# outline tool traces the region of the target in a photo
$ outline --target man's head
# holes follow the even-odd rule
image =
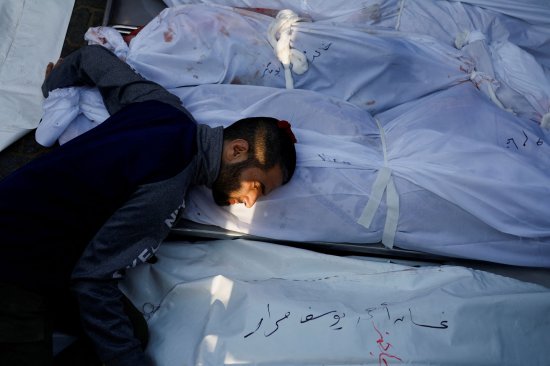
[[[237,203],[243,203],[248,207],[252,207],[258,198],[269,193],[276,188],[288,182],[294,173],[296,162],[295,139],[290,129],[288,122],[266,117],[254,117],[240,120],[224,129],[222,160],[219,174],[212,188],[214,200],[219,205],[225,205]]]

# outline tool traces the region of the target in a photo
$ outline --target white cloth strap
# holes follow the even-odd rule
[[[388,166],[386,144],[384,131],[379,121],[375,118],[380,134],[384,160],[384,166],[379,170],[376,178],[371,190],[371,194],[369,200],[357,222],[364,227],[369,228],[381,202],[384,191],[386,194],[386,206],[387,208],[386,217],[382,239],[382,243],[388,248],[393,248],[395,236],[397,228],[399,215],[399,197],[392,176],[392,170]]]
[[[291,27],[302,20],[297,14],[290,10],[286,9],[280,11],[277,15],[274,21],[269,25],[267,37],[279,60],[283,64],[286,86],[287,89],[294,89],[294,84],[290,66],[292,65],[292,73],[301,74],[307,71],[308,67],[307,59],[303,53],[291,48],[290,44],[291,40]]]
[[[399,9],[396,23],[395,30],[397,30],[398,31],[400,27],[401,18],[404,6],[405,0],[401,0],[399,5]]]
[[[385,246],[389,248],[393,248],[398,222],[399,214],[399,196],[392,178],[391,179],[391,175],[386,188],[386,204],[387,208],[386,215],[386,219],[383,233],[382,242]]]
[[[367,228],[369,228],[376,212],[382,199],[382,196],[386,187],[387,187],[391,177],[391,171],[388,167],[384,167],[379,170],[375,181],[372,186],[371,193],[369,200],[361,216],[358,220],[358,223]]]
[[[543,116],[541,120],[541,127],[542,127],[546,129],[550,129],[550,112],[549,112],[544,115]]]

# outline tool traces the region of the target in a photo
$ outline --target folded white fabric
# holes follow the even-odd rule
[[[146,264],[131,270],[121,288],[148,320],[150,339],[147,350],[157,365],[305,365],[426,364],[449,365],[465,364],[486,365],[518,365],[527,360],[532,365],[545,365],[550,355],[546,339],[550,326],[546,319],[550,308],[549,289],[481,271],[449,266],[411,267],[388,263],[331,256],[293,248],[243,240],[200,243],[165,243],[157,253],[158,261],[153,265]]]
[[[83,89],[74,87],[69,88],[58,89],[51,91],[48,98],[44,101],[43,108],[44,112],[41,121],[35,133],[35,138],[38,143],[44,146],[49,147],[54,145],[67,128],[80,113],[80,95]]]
[[[43,115],[40,123],[35,132],[35,138],[38,143],[47,147],[52,146],[57,140],[61,145],[88,131],[106,120],[109,116],[100,94],[95,88],[81,87],[71,87],[51,91],[48,98],[44,101],[43,108]]]

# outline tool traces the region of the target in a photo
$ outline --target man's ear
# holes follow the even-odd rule
[[[222,160],[226,163],[236,163],[244,161],[248,158],[249,142],[243,139],[234,139],[236,140],[228,141],[224,142],[224,145],[222,155]]]

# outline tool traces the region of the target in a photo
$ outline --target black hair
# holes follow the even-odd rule
[[[280,121],[274,118],[268,117],[252,117],[241,119],[224,129],[223,134],[224,141],[232,141],[236,139],[243,139],[247,141],[249,146],[247,162],[248,166],[255,166],[265,171],[277,165],[281,167],[283,175],[283,184],[287,183],[294,173],[296,164],[296,151],[294,145],[295,141],[290,128],[283,128],[279,127]]]

